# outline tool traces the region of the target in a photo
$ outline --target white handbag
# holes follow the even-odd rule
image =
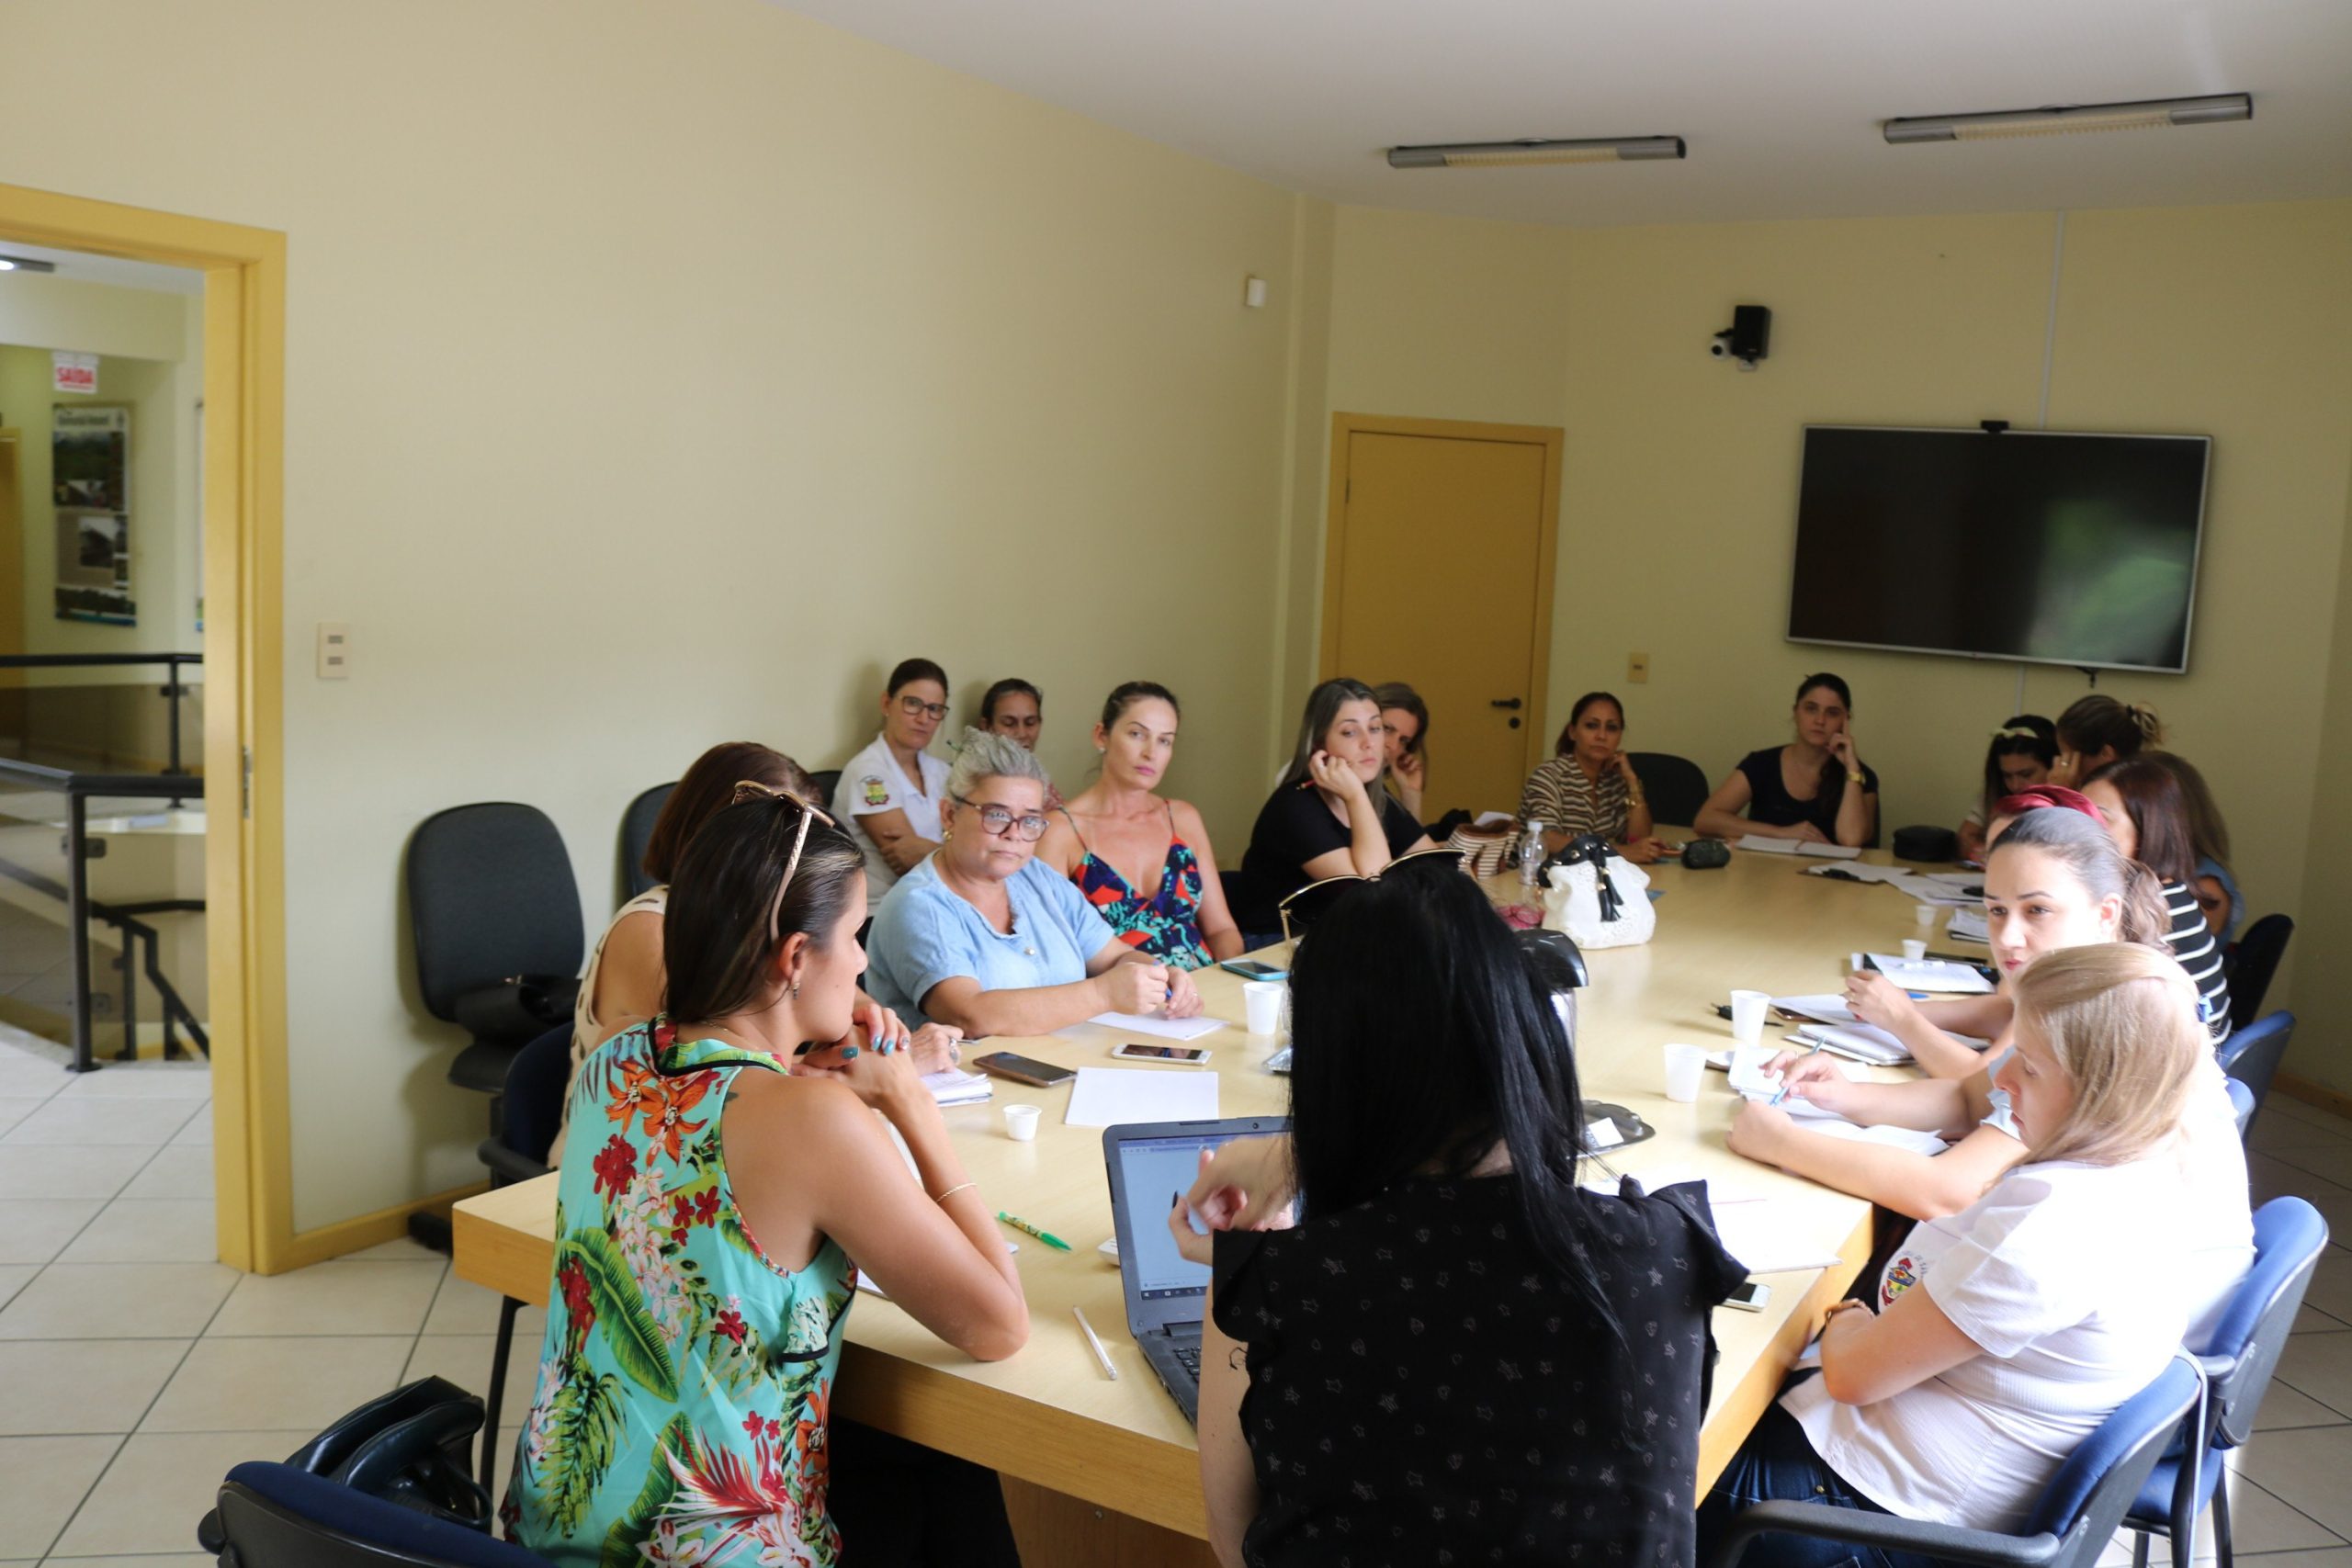
[[[1604,841],[1589,838],[1570,844],[1570,851],[1584,847],[1587,858],[1548,867],[1543,925],[1566,934],[1582,950],[1636,945],[1650,941],[1655,931],[1656,911],[1647,893],[1647,873],[1608,849]],[[1611,896],[1607,901],[1601,897],[1604,879]]]

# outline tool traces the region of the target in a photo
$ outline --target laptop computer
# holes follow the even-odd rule
[[[1199,1152],[1239,1137],[1261,1136],[1287,1131],[1286,1117],[1247,1117],[1202,1121],[1112,1125],[1102,1133],[1128,1326],[1148,1363],[1190,1421],[1196,1421],[1201,1340],[1211,1269],[1184,1259],[1168,1231],[1165,1220],[1177,1196],[1189,1190],[1197,1175]]]

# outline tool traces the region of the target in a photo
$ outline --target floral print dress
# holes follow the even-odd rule
[[[732,1081],[740,1071],[784,1071],[775,1058],[713,1040],[682,1041],[664,1021],[618,1033],[588,1056],[573,1083],[569,1144],[560,1175],[553,1286],[536,1385],[502,1512],[510,1538],[560,1564],[835,1564],[840,1540],[826,1509],[828,1410],[855,1270],[831,1238],[796,1272],[775,1267],[742,1224],[722,1153],[720,1128]]]
[[[1148,894],[1130,886],[1121,874],[1087,844],[1074,816],[1065,812],[1083,852],[1070,878],[1121,942],[1180,969],[1198,970],[1212,962],[1199,923],[1199,908],[1204,889],[1204,875],[1196,853],[1176,834],[1171,807],[1170,810],[1170,844],[1158,886]]]

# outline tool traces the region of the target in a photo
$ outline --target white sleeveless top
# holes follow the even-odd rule
[[[666,910],[667,886],[663,884],[628,900],[618,910],[598,939],[588,959],[575,1003],[570,1068],[559,1133],[548,1156],[550,1168],[560,1165],[565,1142],[572,1084],[585,1057],[619,1030],[604,1024],[594,1014],[594,1002],[605,947],[614,929],[624,919],[639,913],[662,914]]]

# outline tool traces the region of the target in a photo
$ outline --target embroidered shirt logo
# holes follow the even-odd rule
[[[1883,1306],[1891,1304],[1895,1299],[1917,1283],[1920,1277],[1917,1260],[1908,1254],[1902,1254],[1892,1260],[1883,1275],[1881,1293]]]
[[[877,807],[888,804],[889,797],[888,789],[884,780],[878,775],[865,775],[860,782],[865,804]]]

